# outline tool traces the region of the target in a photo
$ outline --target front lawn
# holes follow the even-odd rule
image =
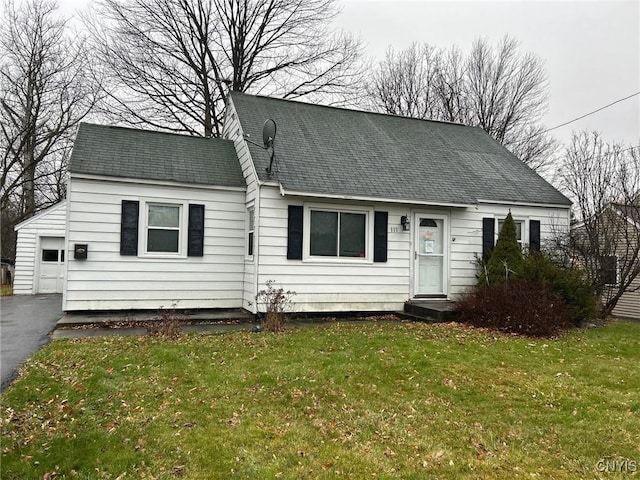
[[[334,323],[290,330],[283,334],[232,333],[223,335],[192,334],[173,340],[151,337],[112,337],[54,341],[29,360],[19,380],[2,395],[2,479],[41,478],[52,471],[56,478],[104,479],[155,478],[161,479],[378,478],[492,478],[616,478],[629,473],[634,464],[640,470],[640,324],[615,323],[603,328],[574,331],[559,339],[534,340],[502,336],[454,324],[370,323]],[[599,471],[623,466],[627,470],[621,474]]]

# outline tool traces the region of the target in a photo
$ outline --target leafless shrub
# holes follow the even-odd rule
[[[297,293],[290,291],[286,291],[281,287],[275,288],[275,280],[268,280],[266,283],[266,289],[260,290],[256,297],[257,304],[264,306],[264,316],[262,322],[265,330],[272,332],[278,332],[282,331],[286,319],[285,312],[291,309],[293,304],[292,297]]]
[[[181,327],[185,324],[184,317],[176,312],[172,309],[165,309],[161,307],[158,312],[157,318],[149,321],[146,326],[149,335],[163,338],[172,339],[178,338],[181,334]]]

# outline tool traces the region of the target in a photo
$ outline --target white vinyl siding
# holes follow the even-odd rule
[[[259,187],[256,173],[247,144],[243,136],[244,132],[238,119],[233,103],[231,98],[227,107],[222,137],[233,141],[237,156],[247,185],[246,199],[246,208],[254,207],[254,239],[252,256],[245,255],[244,264],[243,287],[243,300],[242,307],[255,314],[255,297],[258,291],[255,274],[258,257],[258,247],[261,239],[259,233],[260,224],[259,213],[260,207],[257,201]]]
[[[293,299],[295,312],[348,311],[401,311],[404,301],[408,300],[410,286],[409,265],[410,234],[402,231],[399,218],[408,211],[404,206],[376,205],[374,209],[388,212],[388,261],[378,263],[358,261],[352,258],[328,258],[324,261],[286,260],[288,205],[305,205],[306,199],[299,197],[282,197],[276,188],[262,187],[260,191],[260,242],[258,289],[263,289],[267,280],[274,280],[276,285],[297,292]],[[364,210],[374,212],[373,204],[361,202],[350,202],[340,205],[340,209],[345,211]],[[329,210],[336,208],[334,200],[325,204]],[[315,209],[320,202],[313,198],[312,204]],[[369,221],[373,222],[373,215],[369,215]]]
[[[242,307],[245,245],[245,192],[225,189],[154,185],[79,178],[72,177],[69,186],[68,213],[69,249],[76,243],[88,244],[88,259],[76,260],[68,256],[67,286],[63,301],[63,309],[68,311],[79,310],[149,309],[168,308],[237,308]],[[141,202],[140,217],[146,216],[147,210],[142,208],[142,204],[185,205],[191,203],[205,205],[204,253],[202,257],[155,255],[140,255],[136,257],[120,255],[121,200],[136,200]],[[141,227],[138,237],[145,237],[146,231]],[[140,224],[147,224],[142,217]],[[185,215],[185,207],[180,210]]]
[[[41,239],[46,237],[65,238],[66,202],[63,201],[16,226],[17,235],[15,267],[13,292],[17,295],[38,293],[39,266],[42,254],[41,249]],[[65,260],[69,256],[66,251]]]
[[[640,320],[640,275],[632,283],[629,289],[622,295],[612,313],[614,316],[626,318],[630,318]]]
[[[436,208],[417,205],[387,204],[368,202],[346,201],[339,207],[346,211],[361,208],[388,212],[388,262],[367,263],[331,258],[326,261],[314,262],[286,259],[288,205],[307,205],[309,198],[281,196],[277,188],[263,186],[260,190],[260,212],[259,217],[260,233],[258,289],[263,289],[267,280],[274,280],[276,285],[298,293],[293,299],[295,312],[348,311],[402,311],[404,302],[413,296],[413,273],[414,265],[413,224],[410,232],[402,230],[401,217],[408,214],[413,219],[413,213],[427,211],[449,217],[449,228],[447,293],[449,299],[454,299],[476,283],[476,256],[482,252],[482,221],[483,217],[504,218],[509,211],[523,221],[541,220],[541,244],[557,229],[566,231],[569,223],[568,209],[548,207],[506,206],[480,203],[477,207],[459,208]],[[329,209],[335,208],[336,200],[325,202]],[[314,197],[313,205],[321,203]],[[526,235],[523,243],[529,243]]]
[[[482,218],[504,219],[510,211],[514,218],[526,223],[523,239],[524,246],[529,243],[528,232],[528,221],[533,220],[540,220],[540,226],[541,248],[545,249],[545,242],[560,232],[567,232],[569,227],[569,209],[565,208],[507,205],[481,203],[476,206],[463,209],[452,209],[450,240],[451,249],[450,274],[450,298],[456,298],[476,284],[476,255],[481,255],[482,249]]]

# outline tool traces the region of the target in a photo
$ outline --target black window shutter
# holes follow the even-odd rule
[[[303,206],[289,205],[288,208],[288,228],[287,251],[287,259],[300,260],[302,259],[303,240]]]
[[[124,256],[137,256],[138,252],[138,235],[139,201],[123,200],[121,207],[121,225],[120,248],[120,254]]]
[[[495,218],[483,218],[482,241],[482,255],[484,260],[486,261],[490,255],[494,247],[495,229]]]
[[[387,253],[388,249],[388,212],[376,211],[374,214],[374,262],[386,262],[388,257]]]
[[[530,250],[535,251],[540,251],[541,244],[540,233],[540,225],[541,225],[539,220],[530,220],[529,225],[529,246]]]
[[[190,204],[189,207],[188,234],[188,256],[203,256],[204,234],[204,205],[196,204]]]

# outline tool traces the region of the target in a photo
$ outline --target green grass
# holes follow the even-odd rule
[[[12,296],[13,294],[13,286],[11,285],[1,285],[0,288],[0,296],[4,297],[5,296]]]
[[[217,478],[404,478],[492,478],[623,478],[621,473],[600,473],[595,466],[600,459],[640,461],[640,324],[614,323],[604,328],[574,331],[559,339],[534,340],[503,336],[462,326],[409,323],[331,324],[294,329],[284,334],[233,333],[219,336],[189,335],[176,340],[148,337],[113,337],[53,341],[28,361],[18,381],[2,395],[2,479],[42,478],[47,472],[57,472],[59,478],[101,479],[106,478],[208,479]]]

